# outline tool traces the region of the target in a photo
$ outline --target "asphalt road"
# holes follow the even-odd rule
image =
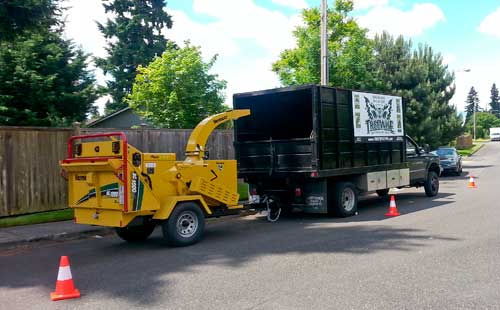
[[[394,218],[384,218],[389,202],[371,195],[362,202],[359,215],[348,219],[329,218],[325,216],[296,215],[273,224],[258,216],[250,216],[231,220],[211,222],[207,226],[206,237],[201,243],[187,248],[170,248],[163,244],[158,231],[148,242],[138,245],[127,244],[112,236],[58,243],[40,243],[35,246],[0,252],[0,309],[123,309],[138,308],[165,309],[500,309],[500,143],[489,143],[470,161],[465,162],[463,177],[442,177],[440,195],[434,199],[426,198],[422,189],[410,189],[396,192],[397,204],[402,216]],[[55,302],[50,301],[49,294],[54,288],[60,255],[69,255],[75,283],[82,293],[82,298]],[[468,174],[477,176],[478,189],[467,189]]]

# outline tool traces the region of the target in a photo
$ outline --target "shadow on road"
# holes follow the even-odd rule
[[[429,198],[423,193],[413,193],[400,192],[392,193],[395,197],[399,212],[404,216],[413,213],[450,204],[454,202],[453,196],[456,195],[453,193],[444,193],[440,192],[436,197]],[[358,209],[360,215],[350,218],[341,219],[344,221],[351,222],[374,221],[380,221],[390,219],[384,216],[388,209],[389,205],[389,197],[376,197],[372,198],[360,201]]]
[[[469,165],[464,164],[463,167],[464,168],[485,168],[494,167],[491,165]]]
[[[77,286],[81,291],[90,295],[99,293],[107,295],[111,298],[125,299],[141,306],[154,304],[161,295],[172,294],[175,279],[170,278],[180,275],[188,277],[204,267],[223,266],[231,268],[239,268],[259,258],[270,255],[274,256],[319,253],[334,255],[345,253],[365,255],[382,251],[418,251],[429,244],[430,240],[458,241],[457,239],[444,236],[430,235],[421,230],[398,226],[357,224],[356,222],[385,220],[384,214],[388,204],[387,199],[372,197],[360,203],[360,216],[344,219],[332,218],[325,216],[298,214],[283,219],[277,223],[269,223],[262,217],[247,217],[225,222],[211,222],[207,225],[206,236],[202,242],[186,248],[171,248],[165,245],[157,230],[152,238],[143,243],[137,244],[125,243],[115,237],[80,241],[37,248],[30,253],[8,257],[1,257],[0,288],[45,287],[48,292],[53,289],[59,255],[67,255],[71,257],[72,268]],[[428,199],[418,193],[397,193],[397,199],[403,204],[399,211],[404,215],[444,205],[452,201],[442,201],[450,198],[452,194],[443,193],[434,199]],[[412,205],[413,201],[425,199],[426,203]],[[45,269],[39,266],[48,261],[52,262]],[[35,262],[33,257],[43,257]]]
[[[459,180],[463,179],[468,178],[472,175],[475,179],[479,179],[480,177],[475,175],[475,174],[468,170],[463,170],[461,175],[459,176],[455,175],[451,173],[443,173],[440,178],[440,181]],[[474,167],[468,167],[471,168],[476,168]]]

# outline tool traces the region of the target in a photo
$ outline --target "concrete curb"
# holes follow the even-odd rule
[[[462,158],[468,159],[473,157],[473,155],[479,151],[479,150],[483,148],[486,143],[480,143],[478,148],[473,151],[470,155],[462,155]]]
[[[479,147],[471,153],[468,157],[471,157],[476,153],[482,148],[484,147],[485,143],[481,143]]]
[[[107,227],[95,227],[95,228],[78,231],[70,232],[65,232],[51,233],[39,236],[33,237],[26,237],[15,240],[0,243],[0,250],[12,249],[18,247],[22,245],[26,245],[35,244],[36,242],[49,241],[61,241],[82,239],[94,235],[104,235],[112,233],[114,229]]]

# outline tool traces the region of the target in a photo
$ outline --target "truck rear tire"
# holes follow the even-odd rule
[[[329,213],[341,217],[347,217],[355,215],[357,212],[358,199],[356,189],[352,183],[348,182],[339,182],[334,184],[333,189],[333,195],[329,195]]]
[[[164,238],[168,244],[179,247],[191,245],[199,241],[203,235],[205,223],[205,218],[203,213],[198,204],[191,202],[184,202],[177,205],[168,219],[162,223],[162,227]]]
[[[429,171],[428,174],[426,181],[424,182],[424,186],[425,192],[428,197],[433,197],[437,195],[439,191],[439,178],[436,172],[434,171]]]
[[[115,228],[116,234],[122,239],[128,242],[140,242],[146,240],[153,232],[156,226],[156,224],[152,222],[148,221],[148,222],[145,221],[143,225],[131,226],[123,227],[119,228]]]
[[[380,197],[386,197],[388,194],[390,189],[382,189],[380,190],[376,190],[377,195]]]

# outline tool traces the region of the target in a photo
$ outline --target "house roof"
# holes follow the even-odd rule
[[[119,110],[113,113],[102,117],[96,120],[92,121],[87,124],[88,127],[91,127],[96,125],[104,121],[114,117],[131,109],[130,107],[126,107],[126,108]]]

